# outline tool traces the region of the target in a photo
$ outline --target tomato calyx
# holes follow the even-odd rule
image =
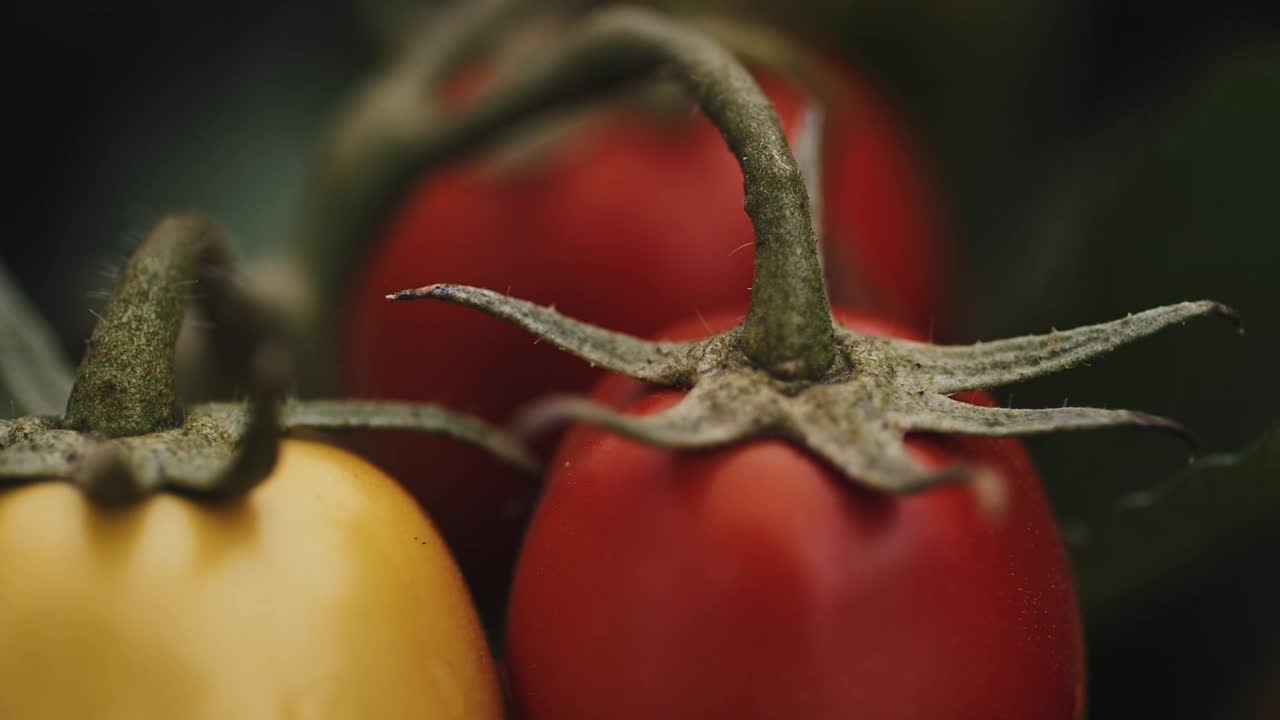
[[[939,432],[995,436],[1010,436],[1112,427],[1131,427],[1166,431],[1190,441],[1189,433],[1174,420],[1139,412],[1081,407],[1018,409],[975,406],[949,398],[955,393],[1001,386],[1065,370],[1177,323],[1209,314],[1235,319],[1232,309],[1212,301],[1188,302],[1156,308],[1109,322],[1062,331],[962,346],[950,346],[866,335],[841,327],[836,328],[841,360],[819,381],[781,379],[757,367],[742,349],[744,326],[693,342],[653,342],[606,330],[567,318],[556,311],[482,289],[451,285],[434,285],[391,295],[395,300],[434,299],[477,309],[508,321],[595,365],[653,384],[691,390],[678,404],[658,414],[642,416],[625,415],[581,397],[557,396],[538,402],[517,423],[527,435],[564,420],[589,422],[647,443],[676,448],[710,448],[754,437],[783,437],[799,444],[842,471],[845,478],[879,491],[899,493],[913,492],[970,475],[971,468],[950,467],[935,471],[922,467],[907,454],[903,439],[908,432]]]
[[[519,440],[480,421],[433,405],[355,400],[285,400],[291,362],[236,267],[230,245],[216,223],[198,215],[183,212],[162,219],[130,258],[92,337],[71,389],[65,416],[35,415],[0,421],[0,484],[46,479],[68,479],[102,504],[125,504],[162,489],[214,500],[239,497],[267,478],[276,464],[280,439],[289,432],[354,428],[411,430],[446,435],[477,446],[518,469],[535,475],[539,464]],[[214,402],[179,408],[175,390],[175,346],[183,315],[189,302],[198,301],[214,329],[219,360],[251,390],[246,402]],[[40,400],[65,382],[66,364],[50,344],[42,347],[38,338],[50,336],[34,311],[0,317],[23,339],[25,351],[5,361],[2,374],[8,386],[38,375],[29,366],[53,357],[48,389],[29,394]]]
[[[204,403],[189,408],[180,427],[147,434],[108,439],[96,434],[65,429],[57,417],[30,416],[0,421],[0,483],[47,479],[69,479],[92,497],[107,504],[127,503],[147,494],[167,490],[197,497],[228,499],[245,494],[269,474],[275,463],[279,440],[292,433],[353,428],[407,430],[446,435],[479,447],[506,463],[531,475],[538,473],[539,464],[519,440],[474,418],[456,415],[432,405],[350,400],[287,400],[282,403],[270,392],[252,394],[247,403],[227,402]]]
[[[743,171],[747,211],[755,231],[756,261],[750,309],[743,323],[732,330],[694,342],[654,342],[580,323],[547,308],[484,289],[439,283],[388,295],[388,300],[438,300],[478,309],[508,321],[595,365],[658,385],[690,389],[681,402],[653,416],[627,416],[580,398],[552,398],[533,408],[522,422],[527,431],[562,421],[587,421],[647,443],[676,448],[708,448],[754,437],[783,437],[799,444],[839,469],[846,479],[886,493],[909,493],[974,474],[966,467],[925,468],[910,457],[903,442],[907,432],[939,432],[1004,436],[1120,426],[1164,430],[1188,439],[1188,432],[1172,420],[1132,411],[1089,408],[1017,409],[977,407],[949,398],[953,393],[1002,386],[1066,369],[1174,324],[1207,314],[1235,318],[1232,309],[1212,301],[1180,303],[1073,330],[964,346],[951,346],[867,336],[834,324],[818,259],[814,223],[804,181],[772,107],[749,74],[731,54],[701,33],[645,11],[613,8],[590,17],[551,57],[444,129],[435,151],[444,154],[475,143],[531,114],[577,99],[583,85],[672,66],[720,131]]]

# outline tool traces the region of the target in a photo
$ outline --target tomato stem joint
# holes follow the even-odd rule
[[[591,16],[543,62],[440,126],[432,141],[422,144],[421,156],[437,162],[464,152],[531,116],[568,104],[664,68],[674,68],[721,134],[743,171],[746,209],[755,230],[756,262],[750,309],[742,326],[695,342],[651,342],[572,320],[551,309],[482,289],[440,283],[390,294],[388,300],[437,300],[478,309],[508,321],[593,364],[654,384],[690,389],[681,402],[656,415],[633,418],[578,397],[550,398],[528,410],[520,424],[529,432],[558,421],[588,421],[648,443],[677,448],[707,448],[759,436],[787,437],[833,465],[849,480],[886,493],[912,492],[971,475],[968,468],[925,469],[908,455],[903,439],[908,432],[943,432],[1003,436],[1119,426],[1164,430],[1189,440],[1186,430],[1171,420],[1133,411],[1090,408],[1018,409],[979,407],[951,399],[952,394],[1014,383],[1066,369],[1173,324],[1204,315],[1236,316],[1229,307],[1210,301],[1180,303],[1073,330],[965,346],[940,347],[927,343],[867,336],[834,324],[817,253],[813,212],[803,179],[771,106],[750,75],[730,53],[699,32],[644,10],[611,8]]]
[[[236,272],[229,243],[214,222],[189,212],[162,219],[131,258],[93,335],[72,386],[65,417],[30,416],[0,421],[0,485],[44,479],[68,479],[101,504],[125,504],[162,489],[210,499],[232,499],[244,495],[269,475],[277,462],[279,443],[285,433],[302,430],[392,429],[444,434],[476,446],[531,475],[538,471],[537,459],[517,439],[478,420],[454,414],[436,406],[361,400],[285,400],[284,395],[291,377],[289,354],[271,332],[245,281]],[[175,345],[185,307],[194,296],[211,321],[221,362],[252,389],[246,402],[213,402],[180,409],[175,394]],[[49,348],[5,362],[4,375],[34,376],[26,365],[56,353]],[[50,337],[45,327],[24,330],[23,338]],[[16,322],[41,325],[40,317],[29,312]]]

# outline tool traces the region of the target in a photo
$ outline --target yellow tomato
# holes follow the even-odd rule
[[[0,718],[18,720],[111,718],[179,720],[193,718],[491,719],[503,714],[495,668],[460,573],[431,523],[393,481],[371,465],[341,450],[311,442],[287,441],[274,474],[242,501],[215,506],[163,493],[120,511],[95,507],[69,484],[47,482],[0,491]]]

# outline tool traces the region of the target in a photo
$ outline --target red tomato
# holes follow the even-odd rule
[[[431,282],[462,283],[503,290],[611,329],[646,335],[677,319],[747,302],[752,274],[752,229],[743,208],[742,174],[716,129],[698,113],[673,118],[617,108],[516,168],[495,166],[486,156],[430,174],[408,197],[355,282],[341,346],[345,389],[349,395],[437,402],[499,423],[529,399],[550,391],[586,392],[599,374],[580,361],[504,323],[465,309],[436,304],[388,304],[386,292]],[[877,306],[924,327],[938,304],[937,233],[928,188],[918,173],[908,140],[878,100],[850,78],[827,121],[826,187],[833,267]],[[491,608],[503,598],[521,527],[519,500],[528,483],[474,450],[449,441],[382,433],[361,448],[393,476],[403,478],[436,519],[473,585],[479,604]],[[760,82],[777,104],[784,126],[793,130],[805,97],[796,85],[763,73]]]
[[[803,451],[781,441],[755,441],[707,452],[679,452],[644,446],[590,427],[573,429],[556,456],[517,565],[508,625],[507,662],[516,706],[526,720],[597,718],[783,719],[1064,720],[1081,717],[1083,706],[1083,648],[1073,586],[1062,543],[1029,459],[1017,441],[952,437],[920,437],[909,441],[914,456],[933,467],[958,458],[992,467],[991,486],[955,485],[897,499],[858,491]],[[671,406],[680,395],[669,391],[647,394],[643,384],[613,376],[600,385],[596,397],[643,415]],[[884,333],[885,325],[853,314],[841,321],[858,331]],[[689,337],[707,333],[696,321],[670,336]]]

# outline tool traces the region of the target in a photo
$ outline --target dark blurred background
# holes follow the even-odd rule
[[[836,48],[899,106],[925,147],[945,194],[959,256],[957,302],[963,303],[962,334],[974,340],[1102,321],[1154,305],[1208,296],[1239,308],[1248,334],[1211,322],[1195,322],[1062,376],[1004,391],[1003,402],[1022,407],[1071,403],[1139,408],[1185,421],[1211,457],[1227,466],[1280,419],[1280,18],[1274,4],[1109,1],[983,0],[968,3],[794,2],[779,11],[770,3],[705,2],[701,5],[758,15]],[[65,0],[21,6],[7,24],[8,226],[0,253],[56,327],[67,350],[76,356],[91,327],[94,296],[110,286],[109,272],[157,215],[171,208],[196,208],[220,219],[251,259],[281,245],[292,232],[309,163],[346,95],[382,58],[383,36],[412,2],[225,1],[214,4],[178,4],[153,0],[104,4]],[[1166,490],[1185,476],[1186,451],[1166,437],[1104,432],[1035,439],[1029,442],[1080,563],[1091,650],[1092,717],[1280,718],[1280,513],[1276,492],[1255,489],[1280,483],[1275,463],[1225,473],[1224,490],[1193,488],[1159,514],[1160,533],[1130,535],[1118,547],[1106,528],[1137,516],[1121,509],[1134,493]],[[1211,538],[1187,554],[1177,537]]]

